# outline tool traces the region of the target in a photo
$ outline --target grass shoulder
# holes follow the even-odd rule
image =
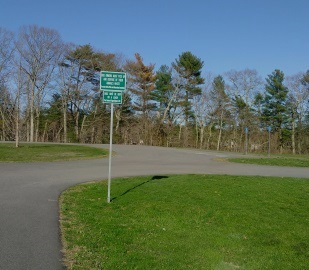
[[[299,167],[309,167],[309,155],[291,156],[293,155],[275,155],[277,156],[265,157],[266,156],[258,157],[249,157],[233,158],[229,158],[228,161],[237,163],[252,164],[260,165],[277,166]]]
[[[86,146],[75,145],[57,144],[41,144],[21,143],[17,149],[14,143],[0,143],[0,162],[39,162],[43,161],[47,162],[54,161],[60,161],[73,160],[88,159],[101,158],[107,156],[107,150],[103,149]]]
[[[60,196],[61,228],[67,269],[287,269],[305,269],[309,263],[309,233],[307,227],[309,208],[308,202],[309,186],[308,179],[263,177],[213,175],[169,175],[165,176],[113,179],[112,190],[113,199],[110,204],[106,203],[107,185],[106,181],[79,185],[69,189]]]

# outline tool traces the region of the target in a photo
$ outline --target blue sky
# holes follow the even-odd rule
[[[280,69],[287,75],[291,75],[309,70],[309,0],[258,0],[254,1],[246,0],[152,0],[92,0],[88,1],[72,0],[54,0],[50,1],[40,0],[0,0],[0,26],[15,32],[22,26],[34,24],[55,29],[60,33],[64,41],[72,42],[78,45],[90,44],[96,48],[108,52],[122,53],[126,58],[133,58],[135,52],[139,52],[144,59],[145,64],[154,63],[157,69],[163,64],[170,65],[183,51],[190,51],[204,61],[204,71],[221,74],[232,69],[241,70],[247,68],[256,69],[264,78],[275,69]]]

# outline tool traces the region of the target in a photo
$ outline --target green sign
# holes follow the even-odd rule
[[[122,91],[106,90],[104,90],[103,93],[103,101],[104,103],[115,104],[122,104]]]
[[[104,90],[119,91],[124,91],[126,88],[126,73],[118,72],[101,71],[100,76],[100,90],[106,91]]]

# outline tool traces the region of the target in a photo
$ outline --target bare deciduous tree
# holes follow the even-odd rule
[[[5,29],[0,27],[0,84],[2,84],[6,82],[11,68],[12,66],[12,61],[14,50],[14,37],[13,33]]]
[[[212,125],[212,120],[211,113],[213,110],[213,102],[210,98],[210,93],[212,89],[212,83],[214,79],[213,75],[211,73],[207,73],[205,77],[205,82],[202,91],[201,95],[193,98],[193,108],[195,117],[196,125],[196,145],[200,144],[199,145],[199,148],[203,148],[204,141],[205,137],[205,129],[207,125]],[[209,143],[207,143],[207,148],[209,147]]]
[[[29,82],[28,96],[30,127],[30,133],[29,138],[30,142],[34,142],[35,126],[35,118],[39,119],[41,101],[44,93],[52,78],[53,72],[59,61],[62,49],[62,41],[58,32],[52,29],[31,25],[33,26],[26,26],[21,28],[16,45],[17,50],[21,60],[21,68],[24,73],[27,74]],[[38,122],[35,127],[38,131]],[[36,130],[36,141],[38,134]]]
[[[6,140],[7,134],[7,130],[11,127],[10,118],[12,118],[11,111],[13,106],[10,93],[8,88],[6,84],[8,82],[12,67],[13,54],[14,50],[14,37],[13,33],[5,29],[0,27],[0,108],[1,124],[2,122],[1,129],[1,134],[2,140]]]
[[[254,97],[261,87],[263,82],[261,77],[259,76],[257,71],[252,69],[239,70],[241,71],[232,70],[225,73],[225,75],[230,83],[229,87],[227,87],[230,97],[241,97],[244,101],[246,105],[245,116],[245,125],[248,125],[249,117],[249,109],[252,104]]]
[[[299,73],[292,76],[288,76],[286,79],[286,85],[289,89],[288,108],[290,115],[291,129],[292,151],[294,155],[296,152],[296,138],[297,140],[297,145],[298,153],[301,154],[302,152],[302,148],[304,136],[303,122],[305,119],[306,111],[309,106],[308,102],[309,98],[309,91],[306,86],[303,82],[305,75],[304,73]],[[297,138],[296,137],[296,127],[298,131]]]

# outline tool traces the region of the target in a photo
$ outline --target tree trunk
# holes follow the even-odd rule
[[[219,132],[217,144],[217,151],[219,151],[220,147],[222,133],[223,117],[223,109],[221,112],[220,119],[220,123]]]
[[[219,133],[218,137],[217,146],[216,150],[219,151],[220,149],[221,136],[222,132],[221,126],[220,125]]]
[[[80,133],[80,140],[82,140],[83,144],[85,142],[85,138],[83,138],[84,136],[83,135],[85,123],[87,116],[85,115],[84,114],[83,119],[81,124]]]
[[[295,147],[295,120],[296,119],[292,118],[292,132],[291,136],[292,144],[292,152],[294,156],[296,152]]]
[[[45,142],[45,137],[47,133],[47,122],[45,122],[44,127],[44,129],[42,137],[42,141]],[[47,139],[46,141],[48,141],[48,136]]]
[[[280,128],[278,132],[279,140],[279,148],[280,150],[279,151],[281,155],[283,153],[283,149],[282,140],[283,139],[282,136],[282,129]]]
[[[75,127],[75,133],[76,139],[79,143],[79,113],[77,110],[75,117],[75,125],[74,129]]]
[[[162,118],[161,123],[164,123],[165,120],[172,104],[176,98],[177,95],[179,91],[179,89],[180,88],[176,87],[175,91],[174,91],[172,96],[169,100],[168,104],[164,111],[163,117]]]
[[[67,106],[65,102],[63,105],[63,142],[66,143],[67,143]]]
[[[212,125],[210,122],[209,127],[209,135],[207,141],[207,150],[211,149],[210,148],[210,140],[212,136]]]
[[[39,108],[36,108],[36,119],[35,134],[35,142],[38,142],[39,132],[39,124],[40,120],[39,122],[40,118],[39,120],[40,116],[40,113]]]
[[[238,145],[237,134],[237,124],[235,120],[233,130],[233,140],[232,138],[233,146],[233,151],[237,152],[236,144],[237,145]]]
[[[197,122],[196,120],[195,128],[196,132],[195,147],[196,148],[198,148],[199,136],[199,131]]]
[[[18,78],[18,82],[16,98],[17,105],[15,121],[16,121],[15,124],[16,129],[15,132],[15,147],[18,148],[19,146],[19,121],[20,107],[20,103],[21,85],[21,70],[19,66]]]
[[[55,136],[56,140],[56,142],[61,142],[61,134],[60,136],[62,129],[62,128],[61,126],[59,130],[56,134],[56,138]]]
[[[33,142],[34,140],[34,89],[35,87],[33,82],[32,84],[32,88],[30,94],[30,105],[29,103],[30,107],[30,142]]]
[[[33,107],[31,107],[30,110],[30,139],[29,137],[30,142],[33,142],[34,140],[34,116]]]
[[[5,135],[6,137],[5,130],[5,119],[4,114],[1,109],[0,113],[1,111],[2,125],[2,141],[5,141]]]
[[[115,110],[116,123],[115,132],[118,133],[121,119],[121,109],[117,110]]]
[[[301,154],[302,152],[302,132],[303,128],[302,121],[301,117],[299,117],[298,122],[298,130],[299,130],[298,134],[297,138],[298,136],[298,144],[297,142],[298,148],[298,153]]]
[[[18,148],[19,146],[19,104],[18,107],[16,115],[16,123],[15,138],[15,147]]]
[[[26,121],[26,134],[27,142],[30,142],[30,124],[28,118]]]
[[[203,124],[200,128],[200,148],[201,150],[203,146],[204,136],[204,127]]]
[[[95,128],[93,125],[91,132],[91,143],[94,144],[95,142]]]

